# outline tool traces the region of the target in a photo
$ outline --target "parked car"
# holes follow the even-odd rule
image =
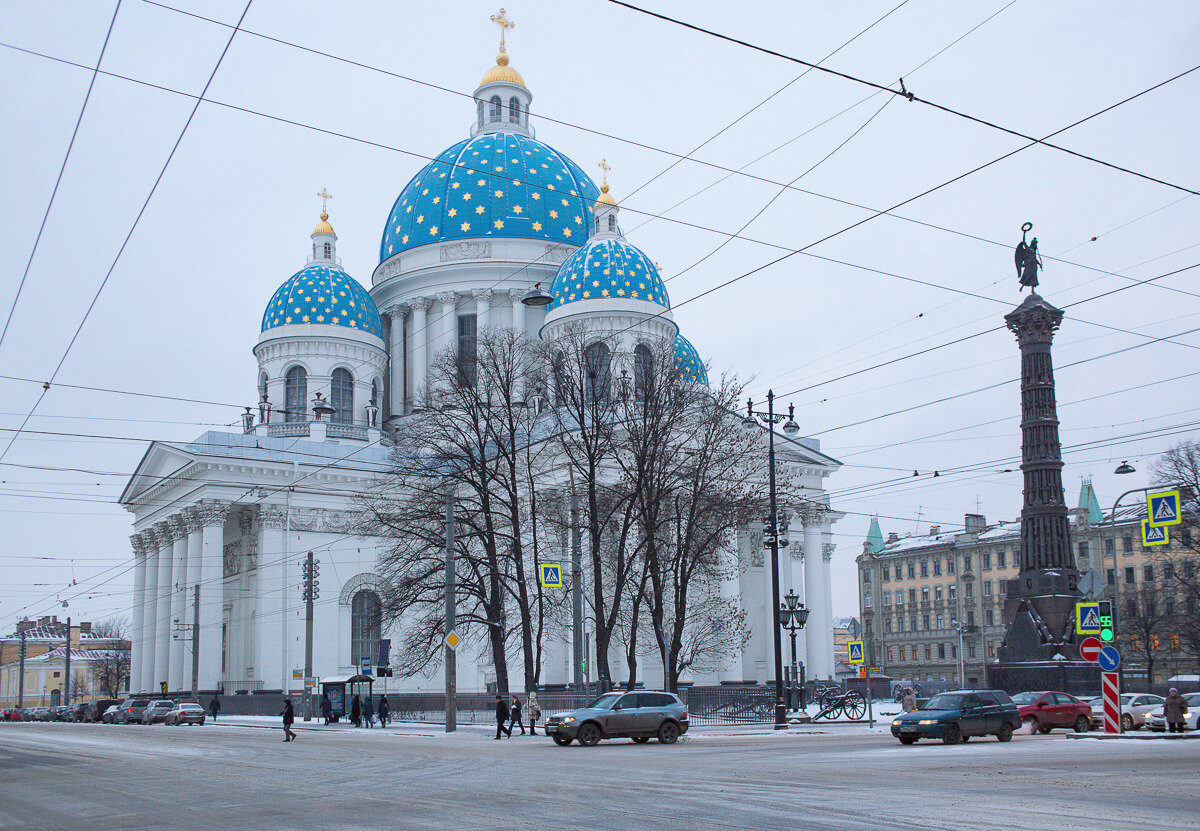
[[[1152,711],[1162,706],[1164,702],[1163,697],[1151,694],[1140,694],[1128,693],[1120,696],[1122,729],[1126,732],[1139,729],[1144,726],[1147,715]],[[1087,702],[1091,707],[1093,726],[1101,730],[1104,725],[1104,708],[1103,697],[1092,699]]]
[[[1018,694],[1012,697],[1013,702],[1018,706],[1023,723],[1028,728],[1030,733],[1038,732],[1046,734],[1055,728],[1069,728],[1078,733],[1088,732],[1092,725],[1092,708],[1087,702],[1065,693],[1055,692],[1028,692]]]
[[[119,701],[114,699],[98,699],[93,701],[89,704],[82,720],[93,723],[100,722],[103,716],[108,709],[113,706],[119,704]]]
[[[70,722],[78,722],[83,721],[89,705],[88,702],[76,702],[64,708],[62,720]]]
[[[46,721],[50,720],[50,714],[51,708],[47,707],[37,707],[29,709],[28,713],[29,717],[24,720],[35,721]]]
[[[1184,730],[1195,730],[1200,729],[1198,722],[1200,718],[1200,693],[1185,694]],[[1146,725],[1151,731],[1162,732],[1166,731],[1167,727],[1164,716],[1164,709],[1161,705],[1159,708],[1150,712],[1146,720]]]
[[[107,708],[101,716],[100,721],[107,724],[117,724],[121,710],[120,702]]]
[[[195,724],[204,725],[206,717],[206,711],[198,704],[180,702],[164,716],[164,724],[169,725]]]
[[[139,698],[132,698],[122,703],[116,722],[122,724],[141,723],[142,715],[144,710],[150,703],[149,699]]]
[[[49,708],[49,714],[47,720],[50,721],[60,721],[64,720],[64,713],[66,709],[66,705],[56,705]]]
[[[0,711],[0,720],[7,721],[19,721],[21,712],[23,712],[18,708],[7,708]]]
[[[559,746],[567,746],[575,739],[584,747],[595,746],[601,739],[616,738],[630,738],[636,743],[644,743],[655,737],[663,744],[672,744],[689,728],[688,710],[676,695],[665,692],[614,692],[604,693],[585,707],[570,711],[551,714],[545,721],[545,730]]]
[[[966,741],[973,735],[995,735],[1001,743],[1010,741],[1014,731],[1022,725],[1019,709],[1003,690],[961,690],[934,695],[915,711],[898,716],[892,721],[891,732],[902,744],[910,745],[922,738],[939,738],[947,745]]]
[[[174,709],[175,704],[172,700],[155,700],[143,709],[141,723],[146,724],[151,724],[164,722],[167,713]]]

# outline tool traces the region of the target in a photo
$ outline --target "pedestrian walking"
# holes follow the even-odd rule
[[[374,713],[372,699],[369,693],[364,700],[363,713],[363,718],[367,729],[370,729],[373,725]]]
[[[526,735],[526,733],[522,719],[522,705],[518,696],[514,693],[511,698],[510,713],[510,719],[508,725],[508,731],[510,736],[514,725],[521,729],[521,735]]]
[[[511,727],[505,726],[509,716],[509,709],[502,696],[497,693],[495,701],[495,705],[497,722],[497,733],[494,739],[499,740],[502,732],[511,737]]]
[[[902,705],[904,712],[914,712],[917,708],[917,699],[913,689],[910,687],[905,689],[905,692],[902,701]]]
[[[332,718],[332,703],[327,693],[323,693],[320,708],[324,721],[325,725],[330,725]]]
[[[529,694],[526,708],[529,718],[530,736],[536,735],[535,728],[536,721],[540,718],[541,712],[540,707],[537,700],[536,691],[531,691]]]
[[[217,716],[220,711],[221,707],[218,695],[214,695],[210,702],[209,708],[211,716],[214,722],[217,720]]]
[[[285,704],[284,709],[281,713],[283,720],[283,727],[285,734],[284,743],[296,739],[296,734],[291,730],[291,726],[294,722],[294,712],[292,703],[289,698],[285,698]]]
[[[381,727],[386,727],[388,722],[390,719],[390,706],[386,695],[381,697],[378,712]]]
[[[352,698],[352,702],[350,716],[350,720],[353,726],[357,728],[361,726],[361,703],[358,695],[356,693]]]
[[[1182,733],[1184,729],[1184,713],[1187,708],[1185,699],[1181,696],[1176,688],[1171,688],[1163,704],[1164,719],[1167,724],[1170,733]]]

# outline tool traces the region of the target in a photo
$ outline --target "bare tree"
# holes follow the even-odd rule
[[[109,697],[115,697],[125,686],[130,679],[130,649],[105,649],[91,650],[88,654],[92,659],[91,663],[93,675],[100,689]]]
[[[1171,621],[1166,612],[1166,606],[1155,587],[1143,583],[1137,588],[1122,594],[1121,624],[1124,646],[1144,663],[1147,673],[1147,683],[1153,684],[1155,680],[1155,662]]]
[[[1200,663],[1200,538],[1197,533],[1200,522],[1200,503],[1196,500],[1200,493],[1200,441],[1188,440],[1173,447],[1157,458],[1152,470],[1154,480],[1181,491],[1183,513],[1181,525],[1172,529],[1172,538],[1170,544],[1159,549],[1156,563],[1165,581],[1177,591],[1179,598],[1173,598],[1176,612],[1170,615],[1169,634],[1178,637],[1181,645]]]
[[[128,640],[130,636],[130,628],[129,617],[122,615],[114,615],[92,624],[91,633],[98,638],[121,640]]]

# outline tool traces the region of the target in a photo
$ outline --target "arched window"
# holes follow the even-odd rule
[[[608,215],[608,229],[611,233],[616,231],[616,222],[615,215]]]
[[[653,377],[653,357],[650,348],[644,344],[640,344],[635,348],[634,359],[634,373],[635,395],[638,400],[645,400],[651,393]]]
[[[378,663],[378,655],[381,630],[381,605],[379,597],[374,591],[364,589],[359,591],[353,596],[351,604],[351,662],[354,667],[360,666],[362,657],[369,657],[374,665]]]
[[[268,377],[266,372],[260,372],[258,382],[259,401],[266,400],[268,392]]]
[[[515,96],[510,98],[509,105],[509,121],[512,123],[521,123],[521,105],[519,99]]]
[[[481,100],[477,100],[477,116],[478,122],[482,125],[484,119],[485,103]]]
[[[378,398],[379,384],[378,379],[373,379],[371,383],[371,395],[370,402],[373,406],[378,404]]]
[[[602,343],[593,343],[584,350],[584,363],[586,390],[589,400],[594,401],[604,401],[608,400],[611,388],[611,355],[608,346]]]
[[[332,257],[332,244],[328,242],[324,244],[324,257],[328,259]]]
[[[335,411],[330,419],[334,423],[351,424],[354,420],[354,401],[353,378],[350,372],[343,368],[338,368],[332,372],[330,405],[334,407]]]
[[[595,221],[595,232],[599,233],[600,229],[600,218],[596,216]]]
[[[307,372],[302,366],[295,366],[287,371],[285,378],[285,420],[293,422],[307,421],[306,409],[307,405]]]
[[[500,96],[494,96],[490,99],[489,118],[491,122],[498,122],[502,120],[501,109],[502,111],[502,104]]]

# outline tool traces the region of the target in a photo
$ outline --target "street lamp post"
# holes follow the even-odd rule
[[[809,612],[793,589],[788,592],[784,597],[785,602],[780,604],[779,610],[781,626],[789,630],[791,646],[792,666],[792,684],[798,690],[796,709],[803,709],[807,706],[804,697],[804,679],[797,654],[797,631],[803,630],[807,620]]]
[[[770,517],[765,529],[771,552],[772,592],[771,603],[766,607],[773,609],[777,606],[780,596],[779,559],[780,540],[777,532],[780,519],[777,510],[774,439],[775,424],[785,419],[782,414],[776,415],[773,405],[775,397],[772,390],[767,392],[768,410],[764,412],[754,410],[752,400],[747,400],[747,413],[742,422],[748,428],[758,427],[760,421],[767,425],[769,438],[769,491]],[[781,627],[777,624],[773,629],[775,681],[775,729],[786,729],[786,707],[783,694],[783,677]],[[794,418],[794,407],[789,405],[789,412],[782,430],[789,436],[796,434],[800,429]]]
[[[960,689],[964,688],[964,662],[963,649],[964,651],[963,636],[967,626],[956,620],[952,620],[951,625],[958,633],[959,638],[958,657],[958,686]]]

